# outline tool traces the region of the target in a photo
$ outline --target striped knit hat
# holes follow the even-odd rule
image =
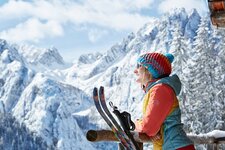
[[[174,60],[174,56],[173,55],[168,53],[164,55],[160,53],[147,53],[142,55],[138,58],[137,62],[147,68],[148,71],[152,74],[153,78],[158,79],[156,78],[161,78],[170,75],[172,70],[171,64],[173,61]]]

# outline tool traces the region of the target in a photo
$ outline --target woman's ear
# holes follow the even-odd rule
[[[149,75],[150,80],[154,79],[153,78],[152,74],[150,72]]]
[[[146,67],[145,70],[145,75],[146,75],[148,80],[152,80],[153,79],[152,75],[147,69]]]

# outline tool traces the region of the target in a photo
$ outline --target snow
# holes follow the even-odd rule
[[[89,116],[87,115],[91,114],[91,110],[89,109],[81,111],[80,111],[76,113],[71,114],[74,116]]]
[[[4,114],[5,112],[5,110],[4,105],[2,101],[0,101],[0,114]]]
[[[225,131],[218,130],[214,130],[210,132],[205,135],[210,136],[217,138],[225,137]]]

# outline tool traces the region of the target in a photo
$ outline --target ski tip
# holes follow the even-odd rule
[[[100,93],[100,94],[104,94],[104,87],[102,86],[100,86],[100,91],[99,89]]]
[[[94,86],[93,92],[93,96],[97,96],[98,94],[98,89],[95,87]]]

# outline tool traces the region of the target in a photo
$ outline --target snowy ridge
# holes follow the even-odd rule
[[[35,132],[47,141],[48,145],[52,145],[55,141],[57,144],[55,146],[60,149],[73,149],[73,147],[81,148],[79,142],[85,141],[83,133],[79,127],[76,120],[72,114],[77,111],[81,111],[90,107],[90,99],[81,91],[71,86],[61,84],[53,80],[49,79],[45,77],[41,74],[37,74],[29,85],[24,91],[19,100],[19,101],[12,111],[14,116],[19,120],[25,124],[33,132]],[[92,146],[87,144],[88,149],[92,149]],[[86,105],[81,105],[84,100]],[[55,140],[57,139],[57,143]]]
[[[14,61],[8,64],[7,65],[2,72],[0,77],[2,82],[2,85],[0,93],[1,95],[1,99],[4,103],[5,107],[5,110],[9,113],[16,104],[21,94],[25,87],[29,82],[32,79],[33,73],[32,71],[28,69],[21,63],[17,61]]]
[[[16,60],[22,63],[24,62],[24,61],[20,55],[19,54],[17,49],[7,43],[8,42],[2,39],[0,39],[0,50],[2,61],[2,62],[7,63],[9,63],[13,61],[14,60]]]
[[[83,73],[83,72],[79,75],[78,76],[83,79],[88,79],[104,71],[109,67],[115,63],[123,58],[130,49],[128,47],[127,49],[127,44],[134,39],[134,35],[133,33],[128,36],[128,37],[123,40],[124,41],[115,45],[102,56],[98,59],[96,61],[92,61],[93,64],[90,65],[87,70],[83,71],[86,73]],[[79,63],[78,68],[79,71],[82,68],[87,68],[85,64],[85,66]]]
[[[189,19],[186,24],[185,29],[186,33],[185,31],[185,36],[193,40],[192,38],[196,36],[197,34],[196,32],[198,28],[199,23],[201,19],[201,18],[196,10],[194,9],[192,13],[190,14]],[[195,20],[196,21],[191,21],[191,20]]]
[[[65,65],[65,63],[62,57],[59,53],[57,49],[54,47],[49,48],[47,49],[41,48],[37,48],[33,46],[24,45],[20,46],[16,46],[18,45],[14,46],[18,49],[18,51],[23,58],[25,58],[27,63],[30,64],[35,65],[33,66],[41,65],[45,66],[49,68],[55,69],[56,68],[63,68],[63,65]]]
[[[0,114],[4,114],[5,112],[4,104],[1,100],[0,102]]]
[[[92,54],[93,53],[81,55],[78,60],[78,64],[89,64],[93,63],[98,60],[102,57],[102,54],[97,52],[98,53]]]

